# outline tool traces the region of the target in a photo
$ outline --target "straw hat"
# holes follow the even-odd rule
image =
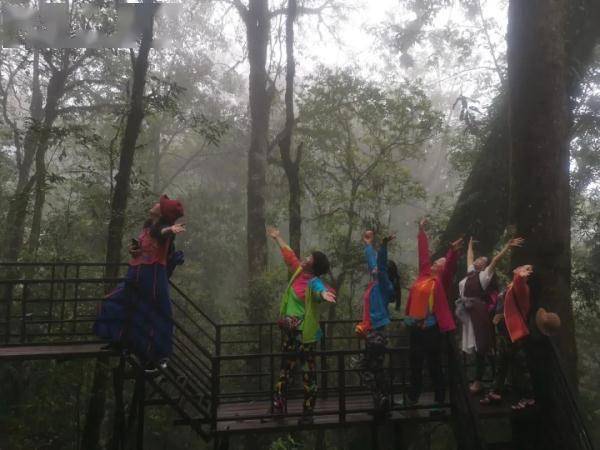
[[[561,323],[560,317],[556,313],[548,312],[543,308],[539,308],[536,313],[535,321],[537,326],[541,333],[547,336],[555,335],[558,331],[560,329]]]

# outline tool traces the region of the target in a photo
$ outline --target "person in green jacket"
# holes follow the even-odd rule
[[[317,306],[323,301],[334,303],[336,298],[333,290],[327,287],[319,277],[329,272],[329,260],[323,252],[315,251],[301,261],[281,237],[278,229],[269,227],[267,233],[279,246],[284,260],[292,275],[282,299],[278,324],[282,331],[282,352],[287,355],[283,357],[279,378],[274,389],[271,410],[272,414],[281,415],[287,411],[287,391],[292,370],[299,361],[303,366],[303,381],[304,391],[303,414],[298,423],[302,424],[312,424],[317,391],[316,362],[313,354],[316,344],[321,338],[322,332],[319,326]]]

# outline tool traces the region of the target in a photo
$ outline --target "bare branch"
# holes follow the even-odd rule
[[[320,15],[327,9],[333,9],[333,7],[335,0],[326,0],[323,4],[317,7],[297,6],[297,15]],[[274,17],[280,15],[287,14],[287,7],[285,8],[279,8],[274,10],[270,12],[270,17]]]
[[[57,114],[61,115],[80,112],[82,113],[89,112],[114,112],[116,113],[125,109],[127,105],[115,103],[97,103],[92,105],[86,105],[68,106],[61,108],[57,109]]]

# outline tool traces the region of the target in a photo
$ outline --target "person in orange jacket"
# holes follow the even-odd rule
[[[405,314],[405,323],[409,329],[409,355],[411,371],[408,395],[408,405],[414,405],[418,402],[423,386],[422,374],[424,361],[428,360],[429,371],[434,385],[436,405],[443,404],[445,397],[445,390],[441,362],[442,334],[455,330],[456,326],[448,303],[447,294],[456,270],[459,251],[463,242],[462,237],[452,243],[445,257],[439,258],[431,262],[427,235],[425,231],[426,219],[421,219],[419,226],[418,240],[419,274],[410,289]]]

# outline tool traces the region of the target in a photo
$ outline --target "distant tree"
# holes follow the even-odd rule
[[[129,100],[129,108],[125,124],[125,128],[120,145],[120,154],[119,167],[112,199],[106,251],[106,263],[105,276],[114,278],[118,276],[119,268],[116,264],[121,263],[121,249],[130,181],[137,141],[141,128],[144,115],[144,93],[149,62],[148,60],[153,39],[154,6],[152,0],[144,0],[143,5],[153,12],[146,15],[146,21],[142,26],[142,31],[139,49],[136,56],[131,49],[132,63],[132,73],[131,94]],[[108,381],[108,372],[107,361],[103,359],[98,359],[95,366],[94,379],[89,407],[82,437],[82,448],[94,450],[98,447],[102,422],[104,418],[106,393]]]
[[[335,288],[339,290],[362,263],[359,236],[364,226],[377,227],[382,231],[389,225],[390,208],[414,197],[423,197],[424,193],[421,187],[415,182],[405,164],[408,160],[420,157],[424,146],[441,128],[441,116],[432,110],[431,103],[422,90],[406,82],[396,89],[384,90],[373,82],[364,80],[349,70],[337,71],[321,68],[308,82],[308,86],[301,95],[298,131],[305,146],[302,170],[303,183],[308,194],[307,203],[312,213],[312,219],[322,235],[328,238],[321,243],[332,259],[336,275],[334,280]],[[348,300],[349,315],[352,303]]]

